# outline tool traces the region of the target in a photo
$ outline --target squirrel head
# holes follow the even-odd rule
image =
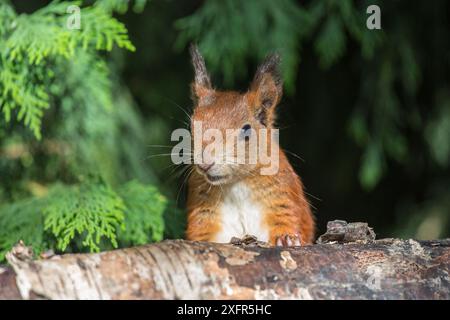
[[[232,91],[222,91],[214,89],[207,71],[204,59],[195,45],[191,45],[190,49],[195,75],[195,79],[192,85],[192,95],[194,103],[194,109],[191,119],[191,130],[194,143],[194,164],[198,172],[211,184],[215,185],[224,184],[240,180],[250,175],[254,175],[256,170],[262,166],[259,155],[260,143],[265,143],[266,152],[270,152],[270,148],[273,144],[271,137],[275,115],[275,109],[282,97],[282,80],[279,72],[280,56],[276,54],[269,55],[258,68],[247,92],[243,93]],[[245,146],[245,153],[239,153],[239,147]],[[261,134],[268,134],[265,140],[261,138]],[[198,130],[200,124],[202,131]],[[204,137],[199,137],[200,133]],[[254,157],[256,151],[256,161]]]

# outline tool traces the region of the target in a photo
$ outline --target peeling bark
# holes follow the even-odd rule
[[[423,241],[390,239],[385,239],[363,243],[326,243],[296,248],[270,248],[259,242],[240,242],[232,244],[220,244],[172,240],[154,244],[94,254],[68,254],[35,261],[30,260],[19,245],[7,256],[12,269],[0,270],[0,298],[47,299],[450,299],[450,240]]]
[[[9,268],[4,268],[0,267],[0,300],[11,299],[20,299],[21,297],[18,288],[16,284],[16,278],[15,274],[13,270]]]

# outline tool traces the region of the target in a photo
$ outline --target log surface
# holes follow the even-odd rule
[[[0,298],[27,299],[43,298],[48,299],[450,299],[450,240],[423,241],[390,239],[382,239],[367,243],[319,244],[295,248],[270,248],[260,243],[219,244],[173,240],[143,246],[93,254],[68,254],[40,260],[30,260],[23,254],[23,248],[15,248],[7,255],[11,268],[0,270]]]

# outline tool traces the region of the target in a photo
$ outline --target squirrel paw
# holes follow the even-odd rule
[[[283,235],[276,238],[276,246],[290,247],[297,246],[301,246],[301,238],[300,234],[285,234],[287,235]]]

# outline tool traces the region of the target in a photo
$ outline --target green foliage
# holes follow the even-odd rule
[[[9,130],[10,134],[0,141],[0,148],[20,149],[25,151],[17,156],[5,157],[0,163],[0,168],[6,193],[11,195],[18,185],[14,182],[24,179],[37,180],[44,184],[62,180],[69,183],[76,181],[78,176],[90,173],[98,173],[109,183],[116,185],[132,178],[147,182],[155,182],[156,178],[148,164],[141,161],[145,156],[142,146],[148,144],[146,132],[141,118],[127,89],[120,83],[104,57],[96,49],[111,49],[111,42],[132,49],[132,44],[127,40],[126,31],[121,23],[111,16],[110,8],[106,8],[106,2],[101,1],[81,9],[82,21],[81,30],[69,30],[64,27],[67,16],[64,11],[71,2],[54,2],[38,11],[28,15],[20,15],[22,25],[27,29],[49,28],[58,30],[51,35],[58,38],[68,37],[71,44],[64,47],[70,58],[58,53],[56,44],[51,41],[46,45],[27,43],[41,54],[39,60],[36,53],[29,57],[25,48],[29,37],[16,35],[14,30],[8,37],[2,37],[0,41],[15,37],[14,48],[21,63],[10,64],[24,69],[20,81],[0,81],[0,85],[11,86],[11,89],[0,93],[8,96],[0,99],[4,103],[1,108],[6,118],[0,118],[0,127]],[[14,114],[14,106],[18,106],[22,111],[18,113],[18,117],[28,114],[32,125],[35,136],[40,137],[42,127],[45,132],[45,138],[39,143],[33,140],[22,127],[16,125],[10,121]],[[2,34],[6,34],[4,27],[15,21],[14,11],[10,5],[2,3],[0,13],[6,17],[12,17],[10,21],[1,24]],[[48,109],[45,119],[34,98],[28,102],[18,101],[34,96],[34,92],[41,92],[45,99],[37,100],[44,109]],[[0,68],[0,77],[12,78],[9,69]],[[41,46],[55,47],[54,51],[38,50]],[[8,51],[2,50],[0,57],[5,56],[9,56]],[[10,172],[11,165],[16,168],[11,176],[6,172]],[[32,41],[39,41],[40,37],[34,37]],[[20,34],[27,34],[35,31],[20,32]],[[12,91],[17,98],[11,97]]]
[[[17,120],[23,121],[25,125],[29,127],[37,138],[41,139],[41,120],[45,109],[49,109],[49,97],[45,89],[45,85],[41,84],[33,85],[31,78],[42,78],[43,69],[38,67],[34,68],[33,75],[30,75],[31,66],[20,66],[13,63],[0,56],[0,108],[7,123],[10,121],[12,116],[11,113],[18,108]]]
[[[122,242],[124,246],[138,245],[147,243],[151,241],[159,241],[163,239],[164,225],[163,215],[167,202],[166,198],[162,196],[154,186],[145,186],[135,181],[131,181],[120,188],[119,193],[125,201],[126,210],[125,221],[126,228],[122,229],[119,234]]]
[[[125,26],[114,18],[100,6],[83,7],[80,13],[82,17],[82,28],[78,30],[72,30],[66,27],[68,16],[66,10],[71,5],[80,5],[80,2],[55,1],[30,15],[15,15],[9,3],[0,3],[0,14],[4,19],[0,36],[0,45],[2,49],[0,53],[0,109],[4,115],[6,122],[10,121],[13,113],[18,110],[16,118],[32,130],[37,139],[41,139],[41,124],[45,109],[50,107],[50,95],[48,89],[55,80],[54,71],[64,69],[64,65],[84,54],[82,50],[93,55],[95,50],[103,50],[112,51],[113,45],[133,51],[136,50],[129,40]],[[49,65],[53,65],[51,69],[44,68]]]
[[[320,58],[320,62],[323,67],[328,67],[335,63],[343,54],[345,49],[346,41],[346,37],[343,29],[343,25],[340,19],[337,15],[331,15],[327,20],[320,31],[319,35],[316,42],[316,50],[318,53]]]
[[[226,83],[231,83],[235,78],[243,75],[248,58],[255,58],[259,60],[269,52],[276,50],[280,52],[283,58],[282,70],[287,90],[292,93],[295,83],[296,71],[300,58],[298,53],[304,43],[318,30],[318,35],[315,41],[315,45],[322,67],[330,67],[344,54],[347,40],[346,28],[353,37],[362,43],[364,53],[368,56],[372,55],[378,41],[379,35],[366,36],[367,32],[362,32],[365,26],[364,17],[350,0],[337,1],[333,0],[320,0],[312,2],[308,8],[297,5],[294,0],[284,0],[275,2],[268,0],[250,0],[246,1],[232,0],[212,0],[204,3],[204,5],[192,15],[181,19],[176,22],[176,27],[181,31],[178,40],[178,47],[193,41],[198,42],[201,49],[213,71],[220,70]]]
[[[356,141],[364,150],[360,172],[361,183],[368,191],[375,187],[386,172],[385,159],[392,159],[399,163],[404,163],[408,158],[410,152],[405,129],[418,130],[417,121],[421,121],[417,104],[410,104],[406,107],[402,107],[401,96],[405,97],[409,100],[413,99],[416,94],[416,89],[420,80],[420,73],[417,61],[408,42],[399,47],[385,39],[386,45],[389,49],[388,53],[377,59],[367,62],[367,67],[363,70],[370,74],[363,86],[352,118],[349,125],[350,133]],[[396,83],[401,83],[403,91],[399,94],[396,87]]]
[[[110,12],[115,11],[122,14],[126,13],[132,1],[116,0],[102,0],[97,3],[97,5],[101,7],[103,9]],[[135,12],[142,12],[147,2],[147,0],[136,0],[134,1],[133,10]]]
[[[27,244],[33,244],[34,252],[39,253],[49,246],[45,241],[44,237],[43,218],[41,211],[43,207],[43,201],[34,198],[32,199],[25,199],[9,204],[4,204],[0,206],[0,263],[4,261],[6,252],[10,250],[19,240],[23,240]]]
[[[176,27],[181,31],[178,41],[178,46],[182,46],[191,41],[197,41],[201,50],[213,71],[220,70],[226,83],[231,84],[235,77],[245,75],[247,58],[251,57],[260,59],[272,50],[277,50],[282,54],[284,61],[283,72],[288,88],[293,91],[295,72],[298,61],[299,37],[305,36],[309,32],[310,16],[292,0],[280,0],[275,7],[272,0],[251,0],[247,1],[231,0],[219,1],[213,0],[204,2],[202,7],[191,16],[180,19],[176,23]],[[306,28],[298,28],[297,25],[304,25]]]
[[[134,51],[134,47],[129,40],[124,25],[112,16],[113,12],[126,10],[123,1],[99,1],[81,8],[81,30],[66,29],[67,7],[81,2],[55,1],[31,14],[16,15],[8,1],[0,3],[0,65],[0,109],[4,116],[0,118],[0,174],[2,181],[0,188],[0,262],[4,260],[4,254],[21,238],[39,254],[42,250],[52,249],[63,252],[97,251],[123,246],[161,240],[164,230],[164,216],[167,201],[153,184],[159,183],[148,162],[143,162],[148,136],[143,121],[127,89],[117,78],[118,68],[100,52],[111,51],[114,59],[121,59],[113,45]],[[135,1],[135,9],[142,9],[145,1]],[[81,176],[95,176],[91,178],[79,182]],[[14,118],[23,122],[25,127],[13,122]]]
[[[68,187],[57,187],[49,194],[49,198],[53,200],[44,208],[43,212],[45,219],[44,226],[45,230],[50,230],[57,240],[57,249],[64,251],[77,234],[83,235],[83,240],[82,245],[87,247],[94,251],[100,251],[100,241],[102,237],[109,239],[113,246],[117,248],[116,231],[117,227],[123,223],[125,206],[122,199],[109,187],[102,182],[93,184],[85,183],[78,186]]]
[[[450,136],[450,91],[446,90],[442,90],[437,93],[436,102],[438,106],[436,113],[426,127],[425,136],[430,148],[431,154],[437,164],[443,167],[448,167],[450,160],[450,145],[448,140]]]
[[[384,163],[383,164],[382,154],[379,145],[370,143],[367,148],[363,156],[362,161],[362,165],[359,172],[359,176],[361,183],[363,187],[368,189],[372,188],[377,184],[381,177]]]
[[[91,178],[76,185],[65,185],[59,184],[52,186],[46,195],[38,197],[29,198],[9,204],[0,206],[0,262],[4,259],[4,255],[17,241],[22,240],[28,245],[32,245],[36,253],[52,248],[62,252],[75,252],[88,250],[92,252],[118,247],[119,243],[123,246],[141,244],[161,240],[164,228],[163,214],[165,210],[167,201],[154,186],[142,184],[136,181],[129,182],[115,190],[100,179]]]

